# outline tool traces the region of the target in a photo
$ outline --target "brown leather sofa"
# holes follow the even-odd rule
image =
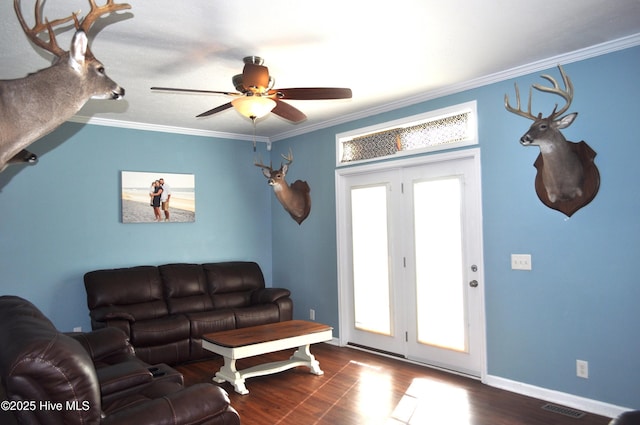
[[[149,365],[137,358],[122,331],[113,328],[87,333],[65,334],[57,331],[51,322],[29,301],[13,296],[1,296],[0,301],[0,385],[0,424],[54,425],[86,425],[101,424],[106,425],[185,424],[193,425],[240,424],[239,415],[230,405],[227,393],[219,387],[212,384],[199,384],[185,388],[182,375],[167,365]]]
[[[92,328],[116,327],[123,330],[133,345],[137,356],[148,363],[164,363],[173,365],[188,361],[202,359],[214,355],[201,347],[202,334],[288,320],[292,320],[293,306],[289,290],[278,288],[266,288],[262,271],[257,263],[238,261],[200,264],[190,264],[182,263],[157,266],[144,266],[92,271],[85,274],[84,279]]]

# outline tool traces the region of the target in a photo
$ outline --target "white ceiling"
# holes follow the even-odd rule
[[[204,118],[194,116],[231,100],[223,95],[174,94],[149,90],[153,86],[235,91],[230,78],[243,70],[242,57],[255,55],[263,57],[277,88],[304,87],[350,87],[354,93],[351,100],[289,101],[309,118],[295,125],[272,114],[258,121],[256,132],[259,140],[276,140],[325,126],[419,101],[474,81],[508,75],[520,70],[597,45],[640,45],[640,0],[446,0],[398,0],[385,2],[330,0],[315,2],[284,0],[205,1],[129,0],[132,8],[126,13],[101,19],[99,34],[91,34],[93,53],[105,64],[108,74],[127,90],[123,101],[90,100],[74,120],[117,121],[117,125],[176,127],[191,132],[251,140],[254,126],[232,109]],[[0,3],[0,79],[18,78],[49,65],[52,57],[29,44],[15,17],[12,0]],[[51,20],[81,9],[83,14],[90,8],[87,0],[49,0],[43,10]],[[29,23],[33,22],[33,0],[22,0],[22,8]],[[58,34],[60,45],[68,48],[71,30]]]

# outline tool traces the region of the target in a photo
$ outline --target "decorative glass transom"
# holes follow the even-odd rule
[[[338,146],[339,150],[338,165],[387,157],[403,153],[414,153],[421,150],[438,150],[477,143],[477,127],[475,123],[475,101],[468,104],[407,118],[401,122],[386,123],[383,129],[368,128],[369,132],[365,129],[347,134],[338,135]]]

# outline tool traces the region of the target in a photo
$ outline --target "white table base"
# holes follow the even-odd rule
[[[217,383],[229,382],[233,385],[236,392],[245,396],[249,392],[245,385],[245,380],[252,377],[278,373],[299,366],[307,366],[312,374],[320,375],[324,373],[320,368],[319,363],[310,352],[310,344],[328,341],[332,339],[332,329],[325,331],[276,340],[237,347],[226,347],[214,344],[206,340],[202,340],[203,348],[223,356],[225,362],[213,379]],[[267,363],[240,370],[236,369],[236,360],[272,352],[288,349],[299,347],[288,360]]]

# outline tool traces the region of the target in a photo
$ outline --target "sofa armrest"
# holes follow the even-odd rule
[[[279,299],[289,297],[291,293],[289,290],[282,288],[273,288],[269,287],[256,290],[251,294],[251,303],[252,305],[273,303]]]
[[[135,318],[129,313],[120,309],[116,306],[105,306],[91,310],[90,315],[92,319],[98,322],[106,322],[112,320],[125,320],[131,323],[135,322]]]
[[[69,335],[81,343],[90,355],[94,362],[113,355],[120,354],[128,354],[133,355],[134,351],[125,332],[120,329],[113,327],[106,327],[91,332],[81,333],[70,333]]]
[[[171,424],[191,424],[198,423],[239,425],[240,419],[236,411],[231,407],[227,393],[221,388],[209,383],[200,383],[161,397],[120,410],[109,415],[100,423],[104,425],[138,425],[144,423],[168,423],[168,418],[173,418]]]

